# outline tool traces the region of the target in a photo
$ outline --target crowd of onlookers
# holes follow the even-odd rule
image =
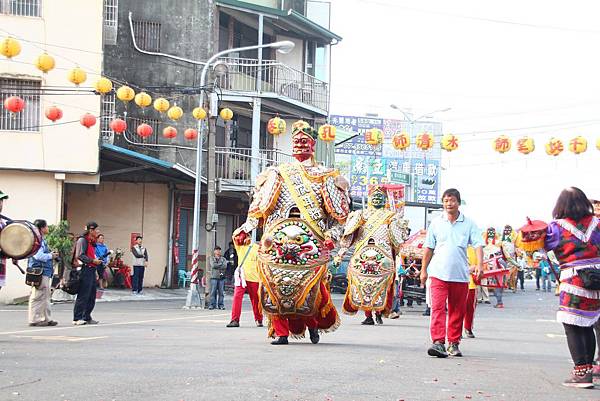
[[[73,325],[87,325],[99,323],[91,317],[95,306],[98,290],[102,291],[107,287],[109,275],[108,271],[111,255],[115,254],[105,243],[105,235],[99,232],[98,224],[94,222],[87,223],[84,232],[76,238],[73,234],[69,233],[69,237],[72,241],[72,250],[61,258],[58,252],[50,249],[45,239],[49,231],[48,225],[45,220],[39,219],[34,222],[40,233],[42,238],[39,250],[28,259],[28,273],[42,270],[41,276],[32,287],[29,303],[29,326],[54,326],[58,323],[51,318],[51,297],[53,288],[66,290],[68,286],[71,292],[76,292],[73,316]],[[113,280],[125,287],[131,287],[133,295],[143,295],[144,272],[148,265],[148,250],[142,245],[143,237],[138,234],[130,250],[132,261],[130,270],[121,260],[122,252],[118,251],[113,259],[116,270],[113,274]],[[58,282],[53,285],[53,279],[55,272],[55,266],[59,266],[58,277]],[[131,277],[119,277],[125,275],[131,275]]]

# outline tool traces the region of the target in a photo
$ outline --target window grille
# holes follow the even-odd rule
[[[136,142],[143,142],[149,144],[159,144],[159,120],[153,119],[144,118],[128,117],[126,123],[127,121],[127,131],[131,134],[129,138]],[[137,127],[143,123],[147,124],[152,127],[153,131],[152,135],[149,137],[144,139],[137,134]]]
[[[117,34],[118,20],[118,0],[104,0],[103,13],[104,28],[103,33],[104,45],[116,45]]]
[[[115,117],[116,110],[115,107],[115,96],[114,92],[109,94],[103,95],[101,98],[101,116],[100,120],[101,134],[102,141],[106,143],[112,144],[114,140],[114,133],[110,127],[110,123]]]
[[[40,131],[41,85],[41,81],[11,79],[9,78],[0,78],[0,104],[4,103],[5,99],[11,96],[19,96],[25,101],[25,108],[19,113],[11,113],[3,107],[0,110],[0,131],[13,131],[36,132]]]
[[[35,17],[41,17],[41,0],[0,0],[0,13],[5,14],[20,16]]]
[[[160,51],[160,45],[161,23],[157,22],[143,21],[133,21],[133,27],[135,39],[138,46],[143,50],[156,52]]]

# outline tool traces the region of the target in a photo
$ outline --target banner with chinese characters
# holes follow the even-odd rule
[[[439,203],[438,195],[439,191],[441,150],[438,146],[425,152],[412,145],[404,151],[395,150],[392,144],[392,136],[397,132],[408,132],[413,138],[419,133],[428,132],[438,143],[442,135],[442,128],[439,122],[421,121],[412,123],[402,120],[386,119],[351,116],[333,115],[330,119],[331,124],[346,131],[358,133],[356,137],[335,147],[335,163],[341,174],[349,179],[351,185],[350,192],[353,198],[367,197],[368,185],[389,183],[396,184],[405,184],[405,200],[427,203]],[[384,133],[384,141],[382,145],[374,147],[365,143],[364,133],[371,128],[383,129]]]
[[[396,182],[393,177],[400,173],[409,177],[410,185],[407,185],[407,193],[404,198],[425,203],[439,203],[440,160],[423,158],[415,159],[408,159],[373,157],[359,155],[350,157],[350,163],[344,162],[339,164],[336,156],[336,164],[345,166],[341,173],[349,179],[351,186],[350,191],[352,198],[360,198],[367,195],[368,185],[389,183],[404,184],[404,182]]]

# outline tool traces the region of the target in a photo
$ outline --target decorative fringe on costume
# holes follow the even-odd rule
[[[335,323],[331,326],[329,328],[323,329],[319,329],[319,333],[323,334],[326,333],[330,333],[335,331],[340,327],[341,323],[340,317],[339,314],[337,314]]]
[[[560,285],[560,292],[564,292],[578,296],[587,298],[592,299],[600,299],[600,291],[594,290],[588,290],[568,283],[562,282]]]
[[[600,313],[593,317],[587,317],[583,316],[573,313],[561,310],[557,311],[557,318],[556,318],[559,323],[564,323],[582,327],[590,327],[594,325],[598,321],[600,317]]]
[[[545,235],[543,236],[539,239],[535,241],[529,242],[524,242],[522,239],[521,234],[517,239],[515,244],[517,248],[519,248],[527,252],[534,252],[544,248],[545,242]]]

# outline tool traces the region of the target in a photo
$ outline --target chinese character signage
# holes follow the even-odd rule
[[[351,185],[350,192],[353,198],[367,197],[367,185],[374,184],[392,183],[406,184],[406,199],[424,203],[439,203],[440,162],[441,152],[439,146],[425,152],[417,148],[415,144],[415,139],[419,133],[427,132],[431,135],[433,140],[439,141],[442,135],[441,124],[433,122],[416,122],[412,124],[406,121],[398,120],[349,116],[333,115],[330,120],[331,124],[342,130],[357,133],[356,137],[336,147],[335,152],[336,167],[340,170],[341,174],[349,179]],[[371,128],[377,128],[384,131],[384,145],[374,147],[365,143],[364,133]],[[393,141],[394,134],[405,131],[411,138],[411,145],[405,150],[398,150],[394,148]],[[396,182],[398,177],[408,182]]]

